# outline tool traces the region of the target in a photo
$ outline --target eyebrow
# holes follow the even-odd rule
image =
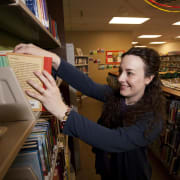
[[[124,70],[128,71],[135,71],[135,69],[134,69],[133,69],[128,68]],[[119,67],[119,71],[123,70],[121,69],[123,68]]]
[[[126,69],[126,71],[136,71],[133,69]]]

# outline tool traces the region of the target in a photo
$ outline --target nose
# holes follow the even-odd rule
[[[120,83],[125,81],[126,75],[125,77],[125,73],[122,72],[122,74],[121,72],[118,78],[118,80]]]

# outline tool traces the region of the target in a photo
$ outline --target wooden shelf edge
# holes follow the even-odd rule
[[[88,66],[88,64],[75,64],[75,66]]]
[[[8,127],[8,129],[6,133],[0,138],[0,147],[4,147],[0,149],[0,163],[1,161],[0,168],[0,179],[3,178],[6,173],[17,155],[23,144],[25,140],[31,132],[36,122],[36,120],[32,121],[23,121],[4,123],[0,123],[0,125],[2,125]]]
[[[52,41],[54,41],[57,45],[61,46],[61,45],[60,41],[59,41],[53,37],[53,35],[48,31],[50,30],[47,30],[44,26],[38,19],[29,9],[24,3],[19,0],[16,0],[15,3],[10,4],[10,6],[16,6],[25,13],[30,17],[28,18],[31,18],[33,22],[35,22],[39,27],[41,29],[50,37]]]

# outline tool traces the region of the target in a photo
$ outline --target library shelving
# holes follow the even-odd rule
[[[170,83],[163,83],[162,89],[165,94],[167,105],[167,114],[166,127],[164,131],[160,136],[154,143],[149,146],[149,148],[167,170],[167,171],[174,179],[179,180],[180,178],[180,90],[173,84],[179,84],[179,83],[178,79],[174,80],[172,78],[168,79],[164,79],[169,82]],[[109,72],[108,74],[107,81],[109,85],[113,88],[117,88],[118,86],[118,82],[117,78],[119,74],[118,72]],[[165,80],[163,79],[162,79],[163,82]]]
[[[88,74],[88,64],[89,66],[88,62],[89,64],[88,59],[89,59],[88,56],[75,56],[75,64],[76,68],[77,68],[81,71],[86,74]]]
[[[165,56],[160,56],[161,63],[160,66],[160,71],[164,72],[165,70],[165,72],[170,71],[180,71],[180,55],[163,55]]]
[[[55,39],[48,29],[45,28],[45,27],[40,21],[28,8],[22,1],[18,0],[7,0],[6,3],[0,4],[0,29],[3,31],[19,38],[26,42],[34,43],[44,48],[56,48],[57,46],[61,46],[61,44],[59,40]]]
[[[0,50],[13,49],[16,44],[21,43],[32,43],[37,45],[41,47],[52,51],[58,54],[64,59],[66,59],[65,44],[64,24],[64,20],[62,0],[46,0],[48,11],[52,18],[56,21],[59,39],[56,39],[50,32],[42,23],[29,9],[25,4],[25,1],[19,0],[1,0],[0,5],[0,36],[1,40],[0,45]],[[26,140],[28,138],[36,124],[38,119],[41,117],[40,112],[35,114],[35,119],[30,120],[7,122],[1,119],[1,114],[0,117],[0,126],[6,126],[7,130],[4,135],[0,135],[0,148],[1,146],[0,155],[0,179],[2,179],[7,175],[10,168],[13,163]],[[62,147],[62,142],[60,146],[58,141],[56,146],[54,148],[52,158],[52,166],[51,173],[48,177],[48,179],[53,179],[53,172],[55,168],[56,162],[57,156],[58,158],[59,147],[65,151]],[[65,100],[68,105],[68,101],[69,95],[67,86],[63,87],[61,86],[63,92],[64,90]],[[19,172],[23,173],[21,170]]]
[[[84,74],[88,75],[89,71],[89,66],[88,68],[89,64],[89,57],[87,56],[77,56],[76,54],[75,59],[75,67],[79,70],[83,72]],[[77,91],[76,94],[77,99],[80,103],[82,102],[82,98],[83,94],[81,92]]]

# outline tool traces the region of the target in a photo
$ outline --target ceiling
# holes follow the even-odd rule
[[[180,21],[180,13],[169,12],[165,12],[151,6],[144,1],[146,0],[64,0],[64,8],[65,30],[68,31],[128,31],[132,32],[133,36],[133,41],[138,41],[142,45],[146,45],[150,43],[148,42],[155,41],[167,41],[165,42],[180,41],[180,40],[175,39],[176,36],[180,35],[180,26],[172,26],[171,24],[175,22]],[[127,25],[107,24],[113,16],[118,17],[147,17],[151,19],[143,24],[139,25]],[[139,39],[136,37],[143,34],[160,34],[163,36],[155,39]],[[168,0],[172,2],[165,3],[167,5],[180,6],[180,0]],[[164,1],[169,1],[167,0],[156,0],[157,2]],[[180,9],[174,9],[176,10],[180,10]]]

